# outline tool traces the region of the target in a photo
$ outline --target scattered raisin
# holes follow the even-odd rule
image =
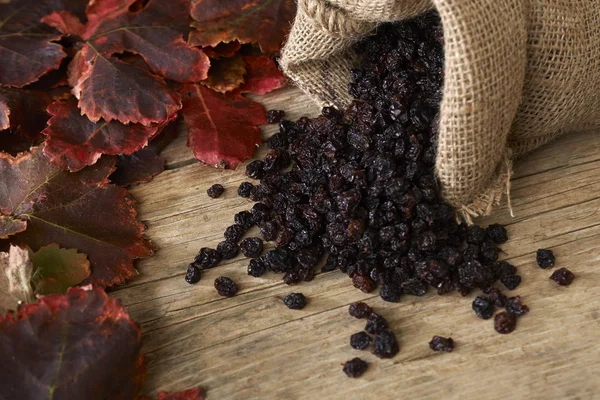
[[[236,224],[240,225],[246,229],[248,229],[254,225],[254,217],[251,212],[247,211],[242,211],[235,214],[234,219],[235,224]]]
[[[238,188],[237,194],[241,197],[246,198],[250,197],[252,191],[254,187],[253,183],[247,182],[242,182]]]
[[[247,269],[248,275],[255,277],[259,277],[263,275],[266,271],[267,269],[267,265],[265,260],[264,257],[261,257],[257,258],[251,259],[248,265]]]
[[[368,363],[359,358],[355,358],[346,362],[345,361],[343,368],[343,372],[349,377],[353,378],[357,378],[364,374],[368,367]]]
[[[490,224],[486,229],[487,236],[491,239],[494,243],[499,244],[505,243],[508,239],[507,231],[502,225],[498,224]]]
[[[264,161],[260,160],[254,160],[248,164],[245,171],[246,175],[247,176],[252,179],[262,179],[265,175],[266,173],[264,167]]]
[[[227,277],[220,277],[214,280],[214,285],[219,295],[227,297],[231,297],[235,295],[238,290],[237,286],[234,281]]]
[[[510,290],[513,290],[519,286],[522,280],[520,275],[506,275],[501,278],[501,281],[506,288]]]
[[[383,331],[375,336],[373,343],[372,353],[380,358],[391,358],[395,356],[399,351],[399,346],[394,333],[389,331]]]
[[[505,306],[506,307],[506,311],[516,316],[520,316],[530,311],[529,310],[529,309],[526,305],[522,304],[520,296],[514,296],[516,297],[511,297],[507,299]]]
[[[255,258],[261,255],[263,248],[263,242],[260,238],[254,237],[246,238],[241,241],[239,246],[244,256],[251,258]]]
[[[246,230],[243,226],[238,224],[234,224],[226,228],[224,235],[226,241],[237,243],[241,238],[245,232]]]
[[[238,245],[234,242],[226,241],[221,241],[217,246],[217,250],[221,255],[223,259],[231,259],[236,257],[239,251],[239,249]]]
[[[298,310],[303,309],[306,305],[306,300],[305,296],[301,293],[290,293],[290,294],[284,297],[283,301],[286,306],[290,309]]]
[[[209,248],[201,248],[199,252],[196,256],[194,260],[194,264],[202,270],[207,269],[213,268],[218,264],[221,259],[221,254],[217,250]]]
[[[507,334],[513,332],[516,326],[517,317],[515,315],[508,312],[500,312],[495,316],[494,323],[494,327],[497,332],[503,334]]]
[[[267,113],[267,123],[271,124],[276,123],[277,123],[284,118],[285,114],[286,113],[282,110],[269,110]]]
[[[454,342],[452,338],[446,338],[439,336],[433,336],[432,340],[429,342],[429,346],[432,350],[437,351],[439,351],[452,352],[454,348]]]
[[[351,335],[350,342],[351,347],[358,350],[363,350],[367,348],[370,344],[372,339],[371,338],[366,332],[362,331]]]
[[[357,303],[352,303],[349,307],[349,314],[354,317],[360,319],[367,318],[371,315],[373,311],[372,308],[365,303],[363,302],[355,302]]]
[[[536,259],[538,266],[539,266],[544,269],[550,268],[554,267],[555,263],[555,258],[553,254],[552,250],[542,249],[538,249],[536,255]]]
[[[365,327],[365,331],[371,334],[378,334],[388,329],[389,325],[386,319],[380,315],[376,313],[372,312],[367,318],[367,323]]]
[[[224,187],[219,184],[215,184],[213,185],[207,189],[207,192],[208,196],[215,199],[221,196],[224,191]]]
[[[189,264],[188,267],[185,277],[186,282],[190,284],[194,284],[200,281],[201,277],[201,272],[199,268],[193,264]]]
[[[572,283],[575,278],[575,275],[570,271],[566,268],[560,268],[553,272],[553,273],[550,277],[550,279],[555,281],[556,282],[560,285],[564,286],[568,286]]]
[[[490,300],[495,306],[500,308],[505,306],[507,300],[507,296],[502,293],[499,288],[492,287],[489,292],[488,295]]]
[[[494,305],[487,296],[477,296],[472,303],[472,308],[475,312],[478,317],[482,319],[489,319],[493,316],[495,309]]]

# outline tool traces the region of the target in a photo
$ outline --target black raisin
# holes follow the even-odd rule
[[[368,367],[368,363],[359,358],[355,358],[344,363],[343,368],[343,372],[349,377],[353,378],[357,378],[364,374]]]
[[[520,316],[530,311],[529,310],[529,309],[526,305],[522,304],[520,296],[514,296],[516,297],[511,297],[507,299],[506,304],[505,302],[506,311],[516,316]]]
[[[513,314],[506,312],[500,312],[495,316],[494,323],[494,327],[497,332],[503,334],[508,334],[514,331],[516,327],[517,317]]]
[[[494,305],[487,296],[478,296],[473,300],[472,307],[478,317],[482,319],[489,319],[493,316],[495,309]]]
[[[218,264],[221,259],[221,254],[214,249],[208,248],[201,248],[199,252],[196,256],[194,260],[194,264],[198,266],[201,270],[213,268]]]
[[[219,184],[215,184],[213,185],[207,189],[207,193],[209,197],[213,198],[217,198],[221,196],[224,191],[224,187]]]
[[[350,340],[350,344],[352,348],[359,350],[363,350],[367,348],[370,344],[371,342],[371,338],[366,332],[362,331],[351,335]]]
[[[550,268],[554,267],[555,263],[555,258],[553,254],[552,250],[542,249],[538,249],[536,255],[536,259],[538,266],[539,266],[544,269]]]
[[[219,295],[227,297],[231,297],[235,295],[238,291],[237,285],[230,278],[226,277],[220,277],[214,280],[214,285]]]
[[[391,358],[395,356],[399,351],[399,346],[396,337],[394,333],[389,331],[383,331],[375,336],[373,343],[372,353],[380,358]]]
[[[504,275],[501,279],[501,281],[505,287],[509,290],[513,290],[517,288],[520,284],[522,279],[520,275]]]
[[[244,256],[251,258],[255,258],[261,255],[263,248],[263,242],[260,238],[254,237],[246,238],[241,241],[239,246]]]
[[[452,338],[446,338],[439,336],[433,336],[432,340],[429,342],[429,346],[432,350],[437,351],[439,351],[452,352],[454,348],[454,342]]]
[[[349,314],[354,317],[360,319],[364,318],[368,318],[372,313],[373,312],[372,308],[365,303],[363,302],[355,302],[357,303],[352,303],[349,307]]]
[[[242,182],[238,188],[237,194],[241,197],[246,198],[250,197],[251,194],[253,189],[254,189],[254,185],[252,183],[248,182]]]
[[[388,329],[389,326],[387,320],[379,314],[372,312],[367,318],[367,323],[365,327],[365,331],[371,334],[378,334]]]
[[[231,259],[237,256],[239,249],[238,245],[234,242],[226,241],[221,241],[217,246],[217,250],[221,255],[223,259]]]
[[[494,243],[499,244],[505,243],[508,239],[507,231],[502,225],[498,224],[490,224],[486,229],[487,236],[491,239]]]
[[[258,257],[260,258],[251,259],[248,265],[247,269],[248,275],[255,277],[259,277],[263,275],[266,271],[267,269],[267,265],[265,260],[264,257]]]
[[[235,224],[226,228],[226,229],[224,233],[224,238],[228,241],[236,243],[241,239],[246,230],[242,225]]]
[[[293,309],[298,310],[303,309],[306,305],[306,300],[305,296],[301,293],[290,293],[290,294],[284,297],[283,301],[286,306],[290,309]]]
[[[194,284],[200,281],[201,277],[201,272],[199,268],[193,264],[189,264],[187,270],[185,277],[186,282],[190,284]]]
[[[566,268],[560,268],[553,272],[553,273],[550,277],[550,279],[555,281],[557,283],[562,286],[568,286],[572,283],[575,278],[575,275],[570,271]]]
[[[284,118],[285,114],[286,113],[282,110],[269,110],[267,113],[267,123],[271,124],[276,123],[277,123]]]

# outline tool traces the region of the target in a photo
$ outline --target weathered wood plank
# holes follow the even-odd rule
[[[251,203],[236,196],[237,185],[244,180],[243,170],[221,171],[191,163],[191,153],[181,138],[166,150],[169,169],[151,182],[131,190],[139,202],[140,217],[149,224],[149,235],[160,248],[156,256],[137,264],[142,275],[113,292],[142,326],[145,352],[149,358],[148,392],[180,389],[199,384],[207,386],[209,398],[246,399],[366,399],[379,398],[450,399],[480,398],[589,399],[600,393],[600,293],[597,289],[600,279],[600,136],[592,132],[563,137],[517,162],[512,183],[512,198],[516,219],[509,216],[505,206],[480,223],[495,222],[507,223],[511,240],[503,246],[505,257],[518,267],[524,282],[517,291],[532,311],[520,320],[516,332],[501,336],[494,331],[492,321],[477,320],[470,308],[471,297],[426,295],[423,299],[406,297],[398,304],[385,303],[375,295],[365,295],[353,288],[348,278],[339,272],[320,274],[314,281],[291,288],[281,282],[281,276],[267,274],[258,280],[245,275],[247,261],[241,256],[205,273],[201,281],[192,287],[183,281],[184,268],[201,246],[215,246],[222,238],[223,229],[232,223],[234,213],[250,207]],[[349,335],[362,329],[364,323],[347,316],[347,304],[364,299],[385,315],[400,338],[401,353],[392,360],[379,360],[367,352],[352,351],[348,343]],[[568,266],[578,277],[570,288],[559,287],[547,278],[552,273],[535,266],[535,249],[542,247],[553,248],[560,266]],[[283,108],[293,118],[319,110],[295,89],[286,89],[264,99],[268,108]],[[366,375],[356,381],[343,376],[340,363],[359,354],[372,363]],[[214,277],[228,275],[238,282],[242,291],[232,299],[220,298],[212,286]],[[453,354],[432,353],[426,344],[433,335],[451,335],[459,345]],[[310,299],[309,305],[302,311],[287,310],[279,298],[293,290],[304,292]],[[227,188],[223,197],[215,200],[206,197],[205,188],[219,181]],[[263,134],[270,135],[276,127],[271,125]]]

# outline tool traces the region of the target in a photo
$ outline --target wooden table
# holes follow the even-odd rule
[[[113,292],[141,325],[148,364],[147,393],[153,394],[160,390],[180,390],[200,384],[206,388],[210,399],[600,399],[600,203],[600,135],[588,133],[567,135],[517,162],[512,183],[512,201],[516,217],[511,219],[505,206],[479,223],[497,222],[506,224],[511,240],[503,246],[504,258],[517,266],[524,282],[516,291],[532,311],[520,319],[516,332],[505,336],[494,332],[492,320],[479,320],[471,309],[472,296],[429,294],[421,298],[407,297],[397,304],[383,302],[376,294],[366,295],[353,288],[348,277],[339,272],[319,274],[314,281],[289,288],[278,275],[269,274],[256,280],[246,274],[247,261],[241,256],[205,273],[197,285],[188,285],[183,278],[186,267],[201,246],[215,247],[236,212],[249,208],[252,204],[236,195],[237,186],[244,180],[243,165],[235,171],[222,171],[196,163],[182,136],[165,150],[169,169],[149,183],[131,189],[139,204],[139,216],[149,225],[148,234],[159,249],[155,257],[138,263],[139,277]],[[381,360],[368,353],[351,349],[348,336],[363,329],[363,322],[348,316],[347,305],[358,300],[366,301],[389,320],[400,341],[401,351],[394,359]],[[258,99],[269,108],[283,108],[291,118],[316,114],[319,110],[295,88],[288,88]],[[548,279],[551,271],[539,269],[534,262],[537,248],[553,248],[558,264],[569,268],[578,276],[570,288],[560,287]],[[339,364],[358,355],[370,362],[369,371],[357,380],[346,378]],[[224,274],[237,281],[241,292],[233,298],[220,298],[212,286],[215,278]],[[453,353],[434,353],[427,345],[433,335],[452,336],[458,344]],[[303,311],[287,310],[280,298],[292,291],[302,291],[311,301]],[[206,189],[214,183],[223,183],[227,192],[218,200],[207,198]],[[271,125],[264,130],[266,137],[276,129]]]

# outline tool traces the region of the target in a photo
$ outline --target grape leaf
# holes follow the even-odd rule
[[[130,155],[126,156],[121,155],[117,157],[116,164],[116,169],[109,177],[110,181],[120,186],[128,186],[136,184],[149,182],[153,177],[164,171],[165,159],[158,154],[177,136],[177,129],[178,123],[176,121],[171,123],[160,133],[152,139],[149,145],[138,151]]]
[[[75,56],[69,67],[69,83],[73,87],[72,92],[78,99],[81,112],[94,122],[98,122],[102,118],[109,122],[116,119],[125,124],[132,123],[139,123],[146,126],[156,123],[163,123],[173,117],[181,107],[180,96],[166,85],[163,79],[143,69],[120,60],[114,57],[103,57],[90,46],[86,45]]]
[[[94,165],[74,173],[63,172],[49,161],[39,146],[30,153],[24,153],[14,157],[0,153],[0,214],[27,221],[27,229],[10,237],[12,242],[22,246],[27,245],[36,251],[41,247],[53,243],[65,248],[74,248],[88,255],[92,268],[92,274],[85,282],[107,287],[123,282],[136,274],[132,259],[153,255],[152,245],[143,235],[144,225],[136,220],[135,202],[126,190],[115,185],[109,184],[107,178],[114,170],[114,159],[102,158]],[[6,229],[0,219],[0,231]]]
[[[239,89],[240,92],[245,93],[253,93],[262,95],[285,86],[287,82],[285,77],[282,72],[278,69],[274,61],[270,58],[266,56],[245,56],[244,59],[247,66],[247,73],[245,77],[245,82]]]
[[[132,0],[98,0],[91,3],[87,10],[88,22],[82,37],[85,42],[69,67],[69,80],[82,112],[95,122],[102,118],[107,121],[117,119],[123,123],[140,123],[146,126],[152,123],[163,123],[181,108],[180,99],[157,75],[180,82],[195,82],[206,79],[210,61],[201,49],[189,47],[184,38],[189,30],[189,0],[173,0],[169,1],[151,0],[144,5]],[[126,52],[141,55],[151,72],[123,62],[113,55]],[[129,7],[139,5],[133,13]]]
[[[41,18],[57,7],[63,7],[63,2],[54,0],[15,0],[8,3],[0,2],[0,61],[0,86],[22,87],[37,80],[43,75],[59,67],[62,60],[66,55],[61,45],[53,42],[61,38],[61,34],[52,28],[40,22]]]
[[[240,55],[235,55],[231,57],[211,61],[211,67],[209,70],[208,77],[201,83],[220,93],[230,92],[240,86],[244,81],[244,75],[246,72],[246,64],[243,57]]]
[[[78,253],[76,249],[62,249],[56,244],[50,244],[50,245],[42,247],[36,252],[31,254],[31,259],[34,269],[33,276],[31,280],[35,293],[44,295],[51,294],[64,294],[71,287],[79,284],[90,276],[90,263],[87,258],[87,254]]]
[[[253,156],[255,148],[260,144],[260,130],[258,126],[266,123],[266,114],[264,106],[246,99],[238,94],[231,94],[223,95],[198,84],[193,85],[187,84],[182,89],[184,107],[181,112],[188,132],[188,146],[192,148],[196,158],[203,163],[217,167],[234,168],[241,162]]]
[[[85,25],[81,22],[80,18],[69,11],[65,10],[58,10],[60,11],[55,11],[43,17],[40,21],[53,27],[62,33],[68,35],[73,35],[82,36],[85,32]]]
[[[195,21],[191,25],[196,29],[190,33],[189,43],[193,46],[215,46],[222,42],[229,42],[233,40],[238,40],[242,43],[258,43],[263,53],[270,54],[277,52],[289,31],[296,9],[296,2],[292,0],[230,0],[225,2],[221,0],[192,0],[191,15]]]
[[[155,135],[160,128],[157,124],[147,127],[140,124],[133,124],[125,125],[115,120],[107,123],[103,119],[95,123],[80,114],[76,100],[72,99],[68,101],[58,101],[53,103],[48,107],[48,111],[52,116],[48,122],[48,127],[41,132],[47,137],[44,152],[54,164],[65,170],[77,171],[96,162],[102,154],[114,155],[121,154],[129,155],[146,146],[150,138]]]
[[[15,89],[7,88],[0,88],[0,151],[8,152],[14,154],[28,149],[33,145],[39,144],[42,138],[41,131],[46,125],[49,115],[46,111],[47,106],[53,101],[45,92],[34,90]]]
[[[31,285],[31,279],[33,271],[33,264],[31,260],[27,249],[22,249],[17,246],[10,246],[9,252],[4,252],[0,253],[0,308],[5,312],[10,309],[14,309],[18,302],[22,302],[29,303],[34,297],[34,291]]]
[[[24,231],[27,227],[27,221],[11,218],[13,217],[0,215],[0,239],[5,239],[14,234]]]
[[[238,51],[241,47],[241,42],[237,41],[233,41],[226,43],[222,42],[215,46],[214,47],[210,46],[205,47],[202,49],[206,55],[210,58],[233,57]]]
[[[142,387],[146,373],[144,358],[140,353],[141,337],[139,326],[133,322],[116,299],[110,299],[104,291],[96,287],[76,287],[69,290],[66,295],[51,295],[43,297],[36,303],[21,306],[17,312],[10,312],[4,317],[0,317],[0,362],[3,367],[0,382],[0,393],[6,399],[134,399]]]

